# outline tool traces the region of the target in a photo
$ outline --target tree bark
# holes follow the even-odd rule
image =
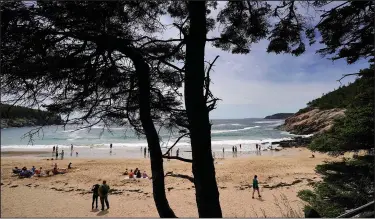
[[[158,135],[151,116],[150,101],[150,69],[147,63],[140,57],[136,54],[134,54],[134,57],[130,57],[133,61],[136,71],[136,77],[138,81],[139,91],[139,98],[140,118],[146,137],[148,145],[150,149],[150,156],[152,176],[153,188],[153,195],[156,206],[158,212],[160,217],[165,218],[176,218],[176,215],[170,207],[166,196],[165,189],[165,178],[164,174],[162,153],[161,149]]]
[[[211,147],[211,125],[209,119],[209,111],[206,104],[206,100],[204,96],[204,82],[205,76],[204,63],[206,35],[207,30],[206,25],[206,10],[205,1],[188,1],[188,7],[190,22],[189,32],[186,43],[185,82],[185,103],[189,124],[192,152],[192,167],[194,178],[194,182],[196,190],[196,200],[198,209],[199,217],[222,217],[222,213],[219,198],[219,193],[217,185]]]

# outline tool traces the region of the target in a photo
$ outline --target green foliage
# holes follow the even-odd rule
[[[318,211],[324,217],[336,217],[341,214],[346,210],[352,209],[365,204],[374,199],[374,155],[356,156],[351,159],[345,159],[340,162],[331,162],[316,166],[316,172],[322,175],[323,181],[316,184],[313,191],[304,190],[299,192],[299,197],[310,204],[307,208],[311,207]],[[314,138],[312,142],[308,147],[313,151],[326,152],[332,155],[339,155],[349,151],[367,150],[369,153],[374,147],[374,120],[373,116],[374,110],[374,79],[373,68],[373,64],[371,67],[360,71],[361,78],[357,79],[353,84],[356,88],[347,88],[346,92],[354,91],[356,95],[350,94],[346,95],[348,98],[346,104],[347,111],[345,117],[335,121],[331,130]],[[329,93],[314,104],[320,104],[331,95]]]
[[[314,192],[310,190],[303,190],[298,193],[299,197],[311,205],[305,208],[313,208],[319,212],[322,217],[336,217],[341,214],[346,210],[355,208],[365,204],[373,200],[374,198],[374,169],[373,156],[361,156],[355,159],[344,159],[340,162],[331,162],[320,165],[318,165],[316,169],[318,173],[323,175],[323,181],[314,185]]]
[[[321,15],[322,21],[315,27],[320,31],[322,38],[321,43],[325,44],[325,48],[318,50],[318,53],[322,54],[323,56],[330,55],[332,60],[335,60],[343,58],[350,64],[354,63],[361,58],[370,58],[373,63],[374,49],[374,5],[373,1],[345,1],[345,2],[326,12]],[[323,1],[315,1],[319,4]]]
[[[360,87],[362,82],[361,80],[357,80],[353,83],[348,84],[350,85],[346,85],[342,86],[336,90],[333,91],[326,94],[321,97],[311,101],[307,104],[309,108],[313,107],[316,107],[320,109],[346,108],[351,102],[355,96],[359,94],[361,91]]]
[[[61,117],[51,112],[38,110],[19,106],[13,106],[6,104],[0,104],[0,110],[1,118],[4,119],[8,119],[13,121],[13,123],[17,123],[21,124],[25,122],[25,119],[37,121],[35,125],[45,125],[58,124],[62,124],[62,120]]]
[[[352,85],[356,88],[350,89],[356,93],[345,95],[349,98],[345,100],[347,105],[346,117],[336,120],[331,130],[315,138],[309,146],[311,150],[323,152],[328,152],[334,155],[342,154],[347,151],[369,150],[374,147],[373,143],[374,135],[374,120],[373,116],[374,110],[374,77],[371,68],[360,71],[363,76],[355,81]],[[314,104],[320,104],[325,102],[322,102],[335,96],[335,95],[328,94],[323,98],[319,98],[321,99]]]

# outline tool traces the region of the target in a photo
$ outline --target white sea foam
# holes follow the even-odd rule
[[[284,120],[283,120],[274,120],[270,121],[257,121],[253,123],[262,124],[277,123],[284,122]]]
[[[215,127],[226,126],[242,126],[242,124],[235,123],[233,124],[216,124],[212,125]]]
[[[225,146],[230,146],[242,144],[243,145],[253,145],[257,143],[261,143],[268,142],[266,143],[276,142],[284,140],[290,140],[293,138],[279,138],[277,139],[269,139],[255,140],[247,139],[225,140],[216,140],[212,141],[212,147]],[[52,147],[57,145],[1,145],[1,149],[29,149],[33,150],[34,149],[52,149]],[[138,148],[147,146],[147,141],[137,141],[139,142],[123,143],[112,143],[113,148]],[[104,149],[108,149],[110,144],[111,143],[97,143],[99,144],[74,145],[74,148],[83,148]],[[186,141],[184,141],[177,143],[177,147],[187,148],[190,147],[190,142]],[[161,145],[164,147],[168,147],[174,144],[173,139],[167,143]],[[58,145],[58,147],[63,149],[70,148],[70,145]]]
[[[251,129],[255,128],[259,128],[261,126],[253,126],[249,127],[246,127],[241,129],[225,130],[212,130],[211,133],[215,134],[220,133],[235,132],[237,132]]]

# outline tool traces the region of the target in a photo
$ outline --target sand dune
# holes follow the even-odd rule
[[[63,175],[47,177],[35,177],[23,179],[12,176],[11,170],[14,166],[31,168],[32,165],[45,169],[51,168],[55,161],[59,167],[66,168],[70,160],[47,161],[39,158],[2,157],[1,172],[1,217],[91,217],[95,216],[116,217],[158,217],[152,195],[152,187],[151,180],[143,179],[139,180],[127,179],[121,174],[126,168],[131,169],[138,167],[141,171],[145,170],[150,175],[149,159],[74,159],[73,164],[74,169]],[[303,203],[295,196],[300,189],[310,188],[311,184],[319,180],[319,176],[314,171],[314,167],[325,160],[331,160],[335,159],[322,154],[317,154],[315,159],[308,158],[312,153],[305,149],[288,149],[275,156],[240,157],[216,160],[216,171],[220,194],[220,199],[224,217],[281,217],[287,215],[285,207],[278,208],[275,198],[281,201],[283,195],[287,198],[290,205],[301,217]],[[192,176],[190,164],[174,160],[164,162],[166,172],[174,172],[166,177],[166,191],[170,205],[178,217],[198,217],[197,213],[194,184],[188,179]],[[91,205],[92,194],[89,193],[92,185],[100,182],[105,179],[113,190],[109,197],[111,208],[107,211],[91,211]],[[258,174],[263,199],[251,199],[252,190],[249,186],[254,174]]]

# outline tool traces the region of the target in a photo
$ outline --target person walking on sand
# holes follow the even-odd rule
[[[259,191],[258,178],[257,180],[257,175],[255,175],[253,179],[253,188],[252,199],[254,199],[254,195],[255,191],[257,191],[259,199],[261,196]]]
[[[94,209],[94,201],[96,204],[96,209],[98,209],[98,205],[99,189],[100,185],[99,184],[95,184],[94,186],[93,184],[92,190],[93,194],[92,203],[92,209]]]
[[[108,192],[109,194],[110,187],[106,184],[106,180],[104,180],[102,186],[101,184],[98,190],[98,193],[100,198],[101,206],[102,206],[101,210],[104,211],[104,202],[107,208],[107,210],[109,209]]]

